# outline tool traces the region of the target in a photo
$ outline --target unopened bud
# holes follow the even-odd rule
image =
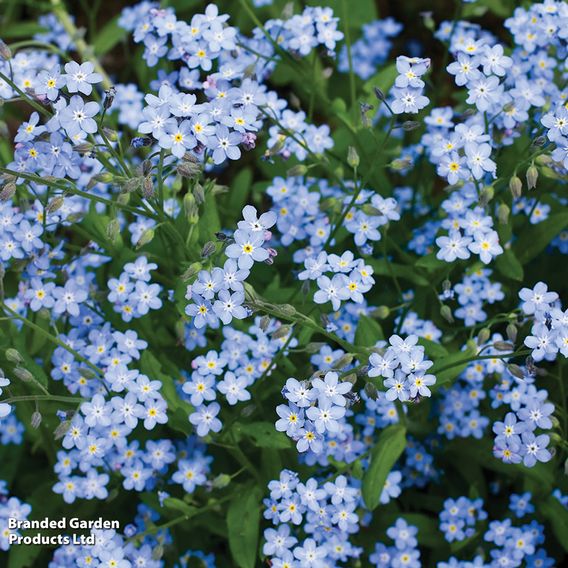
[[[38,429],[41,424],[42,420],[42,415],[38,410],[34,411],[31,417],[31,425],[33,429]]]
[[[256,405],[254,404],[249,404],[243,408],[241,412],[241,416],[246,417],[248,417],[252,415],[256,409]]]
[[[221,195],[226,193],[229,191],[229,187],[225,185],[222,185],[216,184],[212,187],[211,191],[211,195]]]
[[[153,547],[152,552],[152,560],[159,560],[163,557],[164,553],[164,549],[163,545],[159,544],[158,545]]]
[[[526,174],[527,186],[529,190],[535,189],[538,178],[538,170],[534,164],[531,164],[527,170]]]
[[[198,205],[203,204],[205,201],[205,194],[203,186],[199,183],[196,183],[193,189],[193,195],[195,196],[195,200],[197,204]]]
[[[332,364],[332,368],[337,369],[342,369],[346,367],[351,364],[354,358],[353,354],[348,353],[335,360]]]
[[[515,175],[510,178],[509,183],[509,188],[514,198],[520,198],[522,194],[522,182],[518,176]]]
[[[507,326],[506,331],[507,336],[509,340],[513,343],[515,343],[517,338],[517,328],[513,323],[509,323]]]
[[[0,57],[6,61],[10,60],[12,57],[12,52],[11,50],[5,42],[0,39]]]
[[[116,89],[113,85],[110,88],[105,91],[105,98],[103,103],[103,107],[106,111],[107,110],[112,106],[114,99],[116,95]]]
[[[177,172],[180,176],[191,179],[197,177],[201,171],[201,167],[197,164],[193,162],[187,161],[180,161],[176,168]]]
[[[69,420],[65,420],[58,425],[54,432],[54,437],[56,441],[64,437],[71,425],[71,421]]]
[[[0,194],[0,201],[6,201],[12,198],[16,191],[16,184],[13,182],[9,182],[1,189]]]
[[[509,342],[500,341],[496,341],[493,345],[498,351],[511,351],[514,349],[514,345]]]
[[[386,319],[390,314],[390,309],[388,306],[382,305],[374,309],[372,313],[373,316],[379,319]]]
[[[203,258],[207,258],[216,252],[216,244],[212,241],[208,241],[203,247],[201,253],[201,257]]]
[[[136,243],[135,248],[138,249],[151,242],[155,236],[155,232],[153,228],[150,228],[143,232],[141,236]]]
[[[357,377],[356,373],[349,373],[349,374],[342,378],[342,382],[345,382],[355,385],[357,381]]]
[[[534,147],[542,147],[546,142],[546,137],[544,136],[538,136],[533,140],[531,145]]]
[[[110,141],[117,141],[118,139],[118,134],[115,130],[105,127],[102,128],[104,134],[108,139]]]
[[[120,206],[127,206],[130,200],[130,194],[128,193],[119,193],[117,196],[117,204]]]
[[[5,352],[5,356],[8,361],[15,364],[20,364],[24,362],[24,360],[19,351],[14,348],[8,348]]]
[[[287,176],[289,177],[304,176],[308,173],[308,167],[302,164],[299,164],[294,166],[287,171]]]
[[[110,220],[106,228],[106,235],[109,240],[114,243],[116,242],[120,233],[120,224],[119,219],[115,218]]]
[[[187,281],[189,280],[194,276],[198,274],[198,273],[202,268],[202,264],[198,262],[194,262],[188,267],[182,275],[181,277],[183,281]]]
[[[524,373],[521,367],[515,364],[508,364],[507,367],[508,371],[515,377],[520,379],[524,379]]]
[[[416,129],[420,127],[421,123],[417,121],[413,121],[409,120],[404,122],[403,121],[402,126],[403,130],[407,131],[411,131]]]
[[[278,313],[284,317],[293,317],[297,312],[296,308],[293,306],[289,304],[284,304],[277,306],[277,309]]]
[[[482,207],[484,207],[493,199],[494,195],[494,190],[493,186],[486,186],[481,189],[481,190],[479,198],[479,202]]]
[[[24,382],[28,382],[33,381],[33,376],[31,372],[26,369],[22,367],[17,367],[14,369],[14,373],[17,378]]]
[[[197,215],[198,211],[196,200],[192,193],[186,193],[183,198],[183,205],[185,214],[188,219],[192,218]]]
[[[454,323],[454,320],[452,312],[450,307],[446,305],[442,305],[440,311],[441,316],[449,323]]]
[[[227,474],[219,474],[218,476],[213,479],[212,485],[214,489],[222,489],[228,486],[231,481],[231,476]]]
[[[151,175],[145,177],[142,186],[142,191],[144,198],[149,199],[153,196],[154,192],[154,187],[152,177]]]
[[[61,208],[63,206],[65,199],[63,196],[56,196],[49,202],[46,208],[46,213],[51,214],[55,212]]]
[[[105,183],[109,183],[113,180],[113,176],[111,173],[107,172],[104,172],[97,174],[92,178],[97,182]]]
[[[505,203],[501,203],[498,208],[497,213],[498,219],[500,224],[504,225],[508,224],[509,221],[510,209]]]
[[[406,169],[412,166],[413,163],[411,158],[408,156],[403,157],[405,158],[401,158],[393,160],[389,165],[393,170],[398,171]]]
[[[280,339],[289,335],[291,328],[291,326],[287,325],[282,325],[272,333],[271,337],[274,340]]]
[[[379,101],[385,101],[386,98],[384,92],[378,87],[374,87],[374,93],[376,97]]]
[[[371,383],[367,382],[364,387],[364,391],[368,398],[372,400],[377,400],[378,396],[378,392],[376,387]]]
[[[348,146],[347,157],[347,161],[348,165],[354,169],[355,169],[359,166],[360,162],[360,158],[358,154],[356,149],[352,146]]]
[[[310,354],[314,354],[319,352],[326,344],[321,342],[309,342],[304,349],[306,353]]]
[[[122,191],[129,193],[136,191],[142,186],[143,180],[145,178],[139,177],[135,177],[127,180],[122,187]]]
[[[477,343],[478,345],[482,345],[486,343],[490,337],[491,333],[490,329],[486,327],[481,329],[478,335],[477,339]]]
[[[260,329],[264,332],[265,332],[270,324],[271,320],[270,316],[266,315],[265,315],[261,317],[259,325]]]

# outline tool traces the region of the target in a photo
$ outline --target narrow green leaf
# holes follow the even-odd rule
[[[378,506],[383,489],[388,475],[394,465],[406,447],[406,429],[401,425],[396,424],[388,427],[382,431],[376,444],[371,451],[371,460],[368,468],[363,478],[362,489],[362,496],[367,507],[372,510]]]
[[[559,542],[567,553],[568,551],[568,510],[559,502],[557,498],[551,495],[547,500],[540,504],[538,508],[551,524],[554,533]]]
[[[249,486],[237,491],[229,506],[227,514],[227,520],[229,547],[234,560],[239,568],[254,568],[256,563],[259,534],[261,492],[259,488]]]
[[[544,221],[526,229],[514,245],[514,250],[519,261],[523,265],[527,263],[537,256],[568,224],[568,214],[564,213],[558,213],[551,216]]]
[[[188,517],[195,515],[199,510],[198,508],[190,506],[182,500],[175,498],[169,497],[163,500],[164,505],[166,508],[173,509],[182,513]]]
[[[379,323],[368,316],[361,315],[359,319],[355,336],[355,345],[370,347],[375,345],[379,340],[384,339],[384,333]]]
[[[253,422],[246,424],[235,424],[232,429],[244,434],[253,440],[256,446],[263,448],[269,448],[286,449],[291,447],[290,439],[283,433],[276,430],[273,423],[267,422]]]
[[[110,21],[100,30],[96,33],[96,38],[93,44],[93,48],[96,55],[100,57],[100,56],[105,54],[113,48],[120,41],[127,36],[128,32],[119,26],[118,23],[119,16],[117,16]]]
[[[519,281],[523,281],[524,273],[523,267],[512,250],[505,250],[504,253],[496,258],[495,264],[497,268],[502,274],[508,278]]]

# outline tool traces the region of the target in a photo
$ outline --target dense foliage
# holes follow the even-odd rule
[[[568,2],[515,3],[502,0],[435,2],[427,13],[411,2],[380,15],[373,0],[322,0],[286,3],[280,0],[130,2],[124,7],[105,2],[5,2],[0,19],[0,507],[0,561],[3,566],[156,568],[172,566],[310,568],[343,566],[418,567],[544,567],[564,565],[568,553],[567,415],[565,382],[568,335],[566,296],[568,128]],[[67,531],[35,529],[28,521],[46,519],[119,520],[119,528],[91,527],[94,542],[67,543],[57,538]]]

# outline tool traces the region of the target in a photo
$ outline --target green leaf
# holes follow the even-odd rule
[[[378,506],[383,489],[388,475],[394,465],[406,447],[406,429],[402,426],[397,424],[388,427],[382,431],[376,444],[371,451],[371,458],[369,466],[363,478],[362,489],[362,496],[367,507],[372,510]]]
[[[441,344],[431,340],[426,339],[421,337],[418,341],[418,344],[422,345],[425,349],[427,355],[434,358],[443,358],[448,356],[448,352],[446,348]]]
[[[235,563],[241,568],[255,568],[259,535],[260,511],[260,500],[263,494],[258,487],[248,486],[238,491],[228,507],[227,519],[229,547]]]
[[[370,260],[369,263],[373,268],[376,275],[389,276],[392,274],[399,278],[405,279],[419,286],[429,286],[429,280],[417,273],[414,267],[394,263],[390,263],[390,269],[387,262],[383,259],[377,260]]]
[[[551,495],[549,498],[538,506],[538,510],[547,518],[551,525],[554,533],[559,542],[567,553],[568,551],[568,510],[559,502],[557,498]]]
[[[164,505],[166,508],[173,509],[180,512],[184,514],[188,517],[195,515],[199,510],[198,508],[190,506],[182,500],[175,498],[169,497],[163,500]]]
[[[253,176],[252,173],[252,169],[247,167],[241,170],[230,184],[230,191],[228,201],[229,211],[231,215],[241,211],[247,200],[247,198],[251,188],[251,184]]]
[[[505,276],[514,280],[522,281],[524,277],[524,271],[522,265],[513,251],[509,249],[504,251],[505,252],[496,258],[495,264],[498,270]]]
[[[435,390],[452,381],[465,370],[471,359],[475,355],[476,350],[468,347],[466,350],[451,354],[437,359],[429,371],[432,374],[436,376],[436,384],[431,387]]]
[[[568,224],[568,215],[565,213],[558,213],[551,216],[544,221],[525,230],[514,245],[514,249],[517,257],[521,264],[525,265],[539,254]]]
[[[360,315],[355,336],[355,345],[359,346],[372,347],[380,340],[384,338],[383,330],[378,322],[367,316]]]
[[[430,271],[436,270],[447,264],[443,261],[437,258],[435,252],[427,255],[420,258],[415,264],[416,267],[424,268]]]
[[[119,42],[127,36],[128,32],[119,26],[118,23],[119,16],[117,16],[111,20],[100,30],[96,33],[96,39],[93,44],[93,48],[96,55],[100,57],[100,56],[105,54],[109,51]]]
[[[254,442],[256,446],[263,448],[269,448],[286,449],[291,447],[290,439],[283,433],[276,430],[273,423],[267,422],[253,422],[246,424],[236,424],[232,427],[239,433],[242,433],[251,438]]]
[[[11,546],[8,559],[7,568],[31,568],[37,565],[37,558],[42,551],[42,545],[16,545]]]

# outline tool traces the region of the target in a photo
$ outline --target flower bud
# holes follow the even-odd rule
[[[123,184],[122,189],[123,192],[130,193],[138,190],[142,185],[144,178],[140,177],[134,177],[129,179]]]
[[[42,415],[38,410],[34,411],[31,417],[31,425],[33,429],[38,429],[41,424],[42,420]]]
[[[494,195],[494,190],[493,186],[486,186],[481,189],[479,199],[479,204],[483,207],[484,207],[493,199]]]
[[[342,382],[347,382],[353,385],[355,385],[357,381],[357,377],[356,373],[349,373],[349,374],[342,378]]]
[[[202,268],[202,264],[198,262],[194,262],[188,267],[182,275],[181,278],[184,282],[189,280],[199,272]]]
[[[368,382],[365,385],[364,390],[369,399],[373,400],[377,400],[378,396],[378,392],[376,387],[372,384],[372,383]]]
[[[514,198],[520,198],[522,194],[522,182],[518,176],[515,175],[510,178],[509,183],[509,188]]]
[[[446,305],[442,305],[440,310],[440,314],[447,322],[451,324],[454,323],[454,320],[451,309],[450,307]]]
[[[507,336],[510,341],[514,344],[516,342],[517,336],[517,328],[513,323],[509,323],[507,326],[506,331]]]
[[[382,305],[383,306],[379,306],[372,311],[372,316],[382,320],[382,319],[386,319],[390,314],[390,309],[388,306]]]
[[[360,158],[358,154],[356,149],[352,146],[348,146],[347,157],[347,161],[348,165],[354,169],[355,169],[359,166],[360,162]]]
[[[509,221],[510,209],[505,203],[501,203],[498,208],[497,213],[498,219],[500,224],[504,225],[508,224]]]
[[[230,484],[231,480],[231,476],[227,474],[219,474],[218,476],[213,479],[212,485],[214,489],[222,489],[226,487]]]
[[[113,141],[113,142],[118,140],[118,134],[115,130],[105,127],[102,128],[104,134],[108,139],[109,141]]]
[[[288,168],[287,175],[289,177],[304,176],[308,173],[308,167],[302,164],[298,164],[289,169]]]
[[[106,228],[106,236],[112,243],[116,243],[117,240],[120,234],[120,224],[119,219],[115,218],[110,220]]]
[[[8,348],[5,352],[5,356],[8,361],[15,364],[20,364],[24,362],[24,360],[19,351],[14,348]]]
[[[383,91],[378,87],[374,87],[373,91],[377,99],[382,102],[385,101],[386,97]]]
[[[117,204],[121,205],[122,206],[128,205],[128,204],[130,200],[130,194],[128,193],[119,193],[117,196]]]
[[[309,342],[304,349],[306,353],[310,354],[314,354],[319,352],[326,344],[321,342]]]
[[[282,325],[272,333],[271,338],[274,340],[280,339],[287,336],[290,332],[292,328],[288,325]]]
[[[289,304],[281,304],[283,305],[278,305],[277,308],[278,313],[284,317],[293,317],[297,312],[296,308],[293,306]]]
[[[71,425],[71,420],[65,420],[58,425],[54,432],[54,438],[56,441],[64,437],[65,435],[68,431]]]
[[[414,121],[408,120],[404,122],[403,121],[402,126],[403,130],[407,131],[411,131],[416,129],[420,127],[421,123],[417,121]]]
[[[12,198],[16,191],[16,185],[14,182],[10,182],[6,184],[5,184],[0,191],[0,201],[6,201]]]
[[[490,337],[491,333],[490,329],[486,327],[481,329],[478,335],[477,339],[477,343],[478,345],[482,345],[486,343]]]
[[[143,232],[141,236],[136,243],[135,247],[137,250],[144,246],[152,241],[155,235],[155,232],[153,228],[149,228]]]
[[[265,333],[267,329],[270,324],[271,320],[270,316],[266,315],[265,315],[261,317],[259,325],[260,329]]]
[[[65,200],[64,196],[57,196],[52,199],[51,199],[46,208],[46,213],[51,214],[55,212],[60,209],[63,205]]]
[[[201,253],[201,257],[203,258],[207,258],[216,252],[216,244],[212,241],[208,241],[203,247]]]
[[[142,186],[142,193],[144,197],[144,198],[149,199],[153,196],[154,192],[154,187],[153,183],[152,176],[148,175],[144,179]]]
[[[104,110],[108,110],[112,105],[115,97],[116,95],[116,89],[113,85],[109,89],[105,90],[105,98],[103,104],[103,106]]]
[[[515,377],[519,379],[523,380],[525,375],[521,367],[515,364],[508,364],[507,367],[508,371]]]
[[[6,61],[10,60],[12,57],[12,52],[8,45],[2,40],[0,38],[0,58],[4,59]]]
[[[342,369],[346,367],[351,364],[354,358],[353,354],[348,353],[335,360],[332,364],[332,368],[337,369]]]
[[[527,186],[529,190],[535,189],[538,178],[538,170],[534,164],[531,164],[527,170],[526,174]]]
[[[26,369],[22,367],[17,367],[14,369],[14,373],[17,378],[24,382],[28,382],[33,381],[34,378],[31,372]]]
[[[196,204],[199,205],[203,204],[205,201],[205,194],[203,186],[199,183],[196,183],[193,189],[193,194],[195,198]]]
[[[182,177],[191,179],[197,177],[201,171],[201,166],[193,162],[189,161],[181,161],[176,168],[177,173]]]
[[[509,342],[500,341],[496,341],[493,345],[498,351],[505,351],[505,352],[514,350],[514,345]]]

